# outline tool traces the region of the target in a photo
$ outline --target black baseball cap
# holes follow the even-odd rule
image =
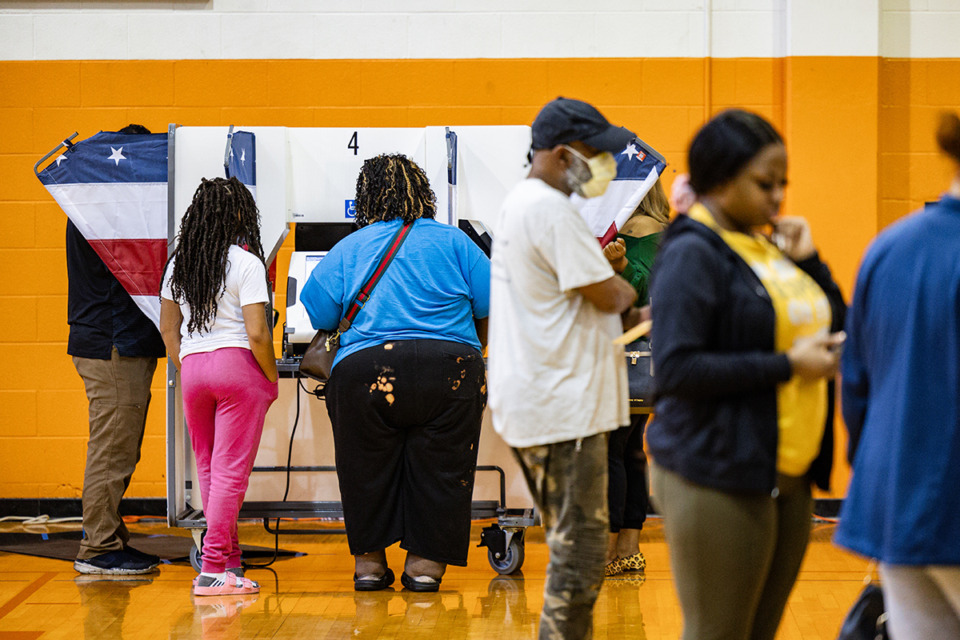
[[[548,149],[575,141],[580,141],[599,150],[614,153],[621,151],[637,135],[625,128],[614,126],[591,104],[578,100],[559,97],[543,106],[532,124],[532,146],[533,150]]]

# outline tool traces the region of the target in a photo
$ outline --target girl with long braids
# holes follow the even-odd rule
[[[407,552],[401,583],[411,591],[437,591],[447,564],[466,565],[469,542],[471,504],[481,420],[486,397],[485,370],[480,349],[486,338],[490,272],[488,259],[463,231],[435,221],[435,196],[422,169],[403,155],[385,155],[366,160],[357,180],[356,221],[361,228],[335,245],[314,270],[300,296],[315,329],[335,329],[402,225],[412,225],[406,239],[349,329],[341,335],[340,346],[325,393],[334,436],[337,468],[348,543],[355,560],[354,587],[359,591],[384,589],[394,582],[394,574],[387,566],[385,549],[398,541]]]
[[[272,336],[265,314],[268,292],[257,207],[249,191],[237,178],[202,180],[182,220],[176,248],[168,264],[162,286],[160,328],[168,353],[181,373],[184,414],[195,456],[207,530],[202,551],[202,572],[193,585],[194,596],[257,593],[260,586],[244,577],[237,533],[237,517],[244,497],[267,411],[278,395],[277,372]]]

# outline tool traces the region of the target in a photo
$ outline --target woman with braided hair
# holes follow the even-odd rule
[[[181,373],[185,417],[195,456],[207,527],[202,553],[202,572],[194,583],[193,592],[197,596],[258,593],[259,585],[243,577],[237,531],[237,518],[259,443],[267,410],[278,395],[277,372],[271,332],[264,312],[269,295],[260,236],[258,210],[249,190],[235,178],[202,180],[182,220],[176,248],[166,268],[162,286],[160,328],[168,353]]]
[[[406,238],[351,326],[340,336],[340,346],[325,393],[336,449],[336,463],[349,548],[355,559],[354,587],[359,591],[384,589],[394,582],[394,574],[387,566],[385,549],[399,540],[407,553],[401,584],[413,591],[437,591],[447,564],[465,566],[469,542],[471,503],[482,412],[486,401],[485,371],[481,353],[489,307],[489,260],[461,230],[435,221],[435,196],[422,169],[404,155],[384,155],[365,160],[356,187],[357,231],[341,241],[320,261],[302,290],[301,299],[316,329],[336,329],[402,225],[412,225]]]

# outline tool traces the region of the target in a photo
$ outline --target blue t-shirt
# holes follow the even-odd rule
[[[481,349],[473,318],[485,318],[489,312],[490,267],[488,258],[461,230],[429,219],[421,219],[416,221],[394,259],[375,288],[368,302],[358,313],[351,328],[341,336],[339,349],[334,365],[352,353],[393,340],[429,339],[455,341]],[[319,262],[304,286],[300,298],[315,329],[335,329],[363,285],[372,274],[403,221],[399,220],[370,224],[344,238]]]

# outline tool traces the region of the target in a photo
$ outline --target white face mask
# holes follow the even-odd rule
[[[603,152],[589,159],[568,145],[562,145],[579,160],[580,164],[574,163],[566,170],[568,186],[579,195],[585,198],[591,198],[603,195],[611,181],[616,177],[617,165],[616,160],[610,152]]]

